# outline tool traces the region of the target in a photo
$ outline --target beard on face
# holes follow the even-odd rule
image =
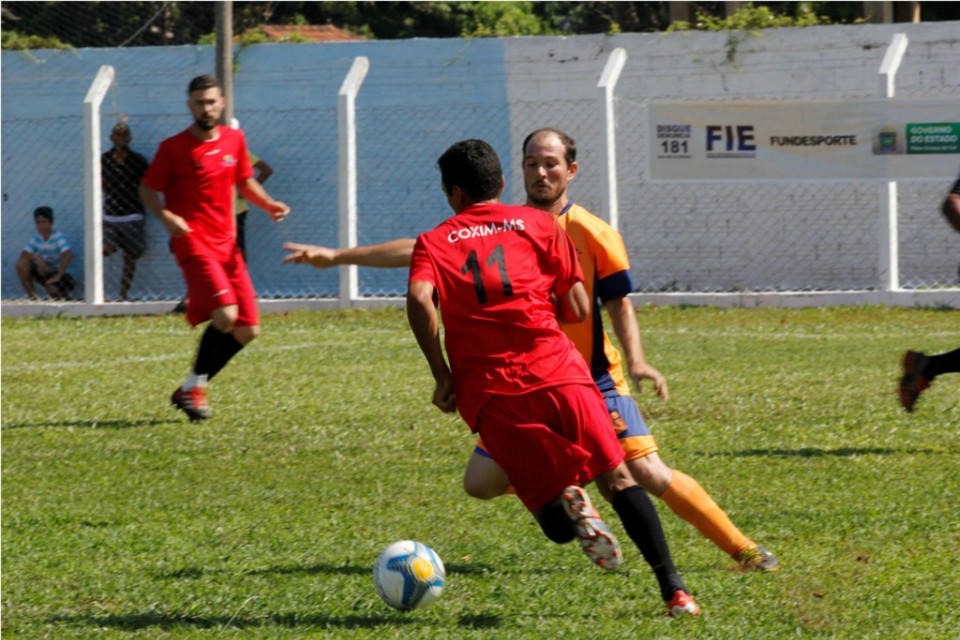
[[[529,201],[537,205],[544,206],[549,205],[556,201],[556,198],[551,195],[539,195],[533,192],[528,192],[527,195]]]
[[[216,125],[216,120],[212,118],[208,120],[206,119],[196,118],[195,121],[196,125],[201,129],[205,131],[212,130]]]
[[[529,201],[539,206],[549,206],[555,203],[561,197],[563,190],[556,190],[550,189],[542,190],[538,190],[534,184],[526,188],[526,194]]]

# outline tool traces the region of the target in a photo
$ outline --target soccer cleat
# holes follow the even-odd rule
[[[913,412],[915,404],[922,392],[930,386],[930,380],[923,374],[929,358],[921,352],[909,350],[905,354],[903,360],[903,374],[899,383],[899,395],[901,404],[907,412]]]
[[[763,546],[758,545],[745,548],[735,554],[734,558],[744,572],[752,569],[765,572],[773,572],[779,570],[779,560],[773,553],[767,550]]]
[[[565,512],[574,525],[581,549],[596,564],[602,568],[611,570],[616,568],[620,565],[622,558],[622,553],[618,542],[593,506],[588,495],[581,487],[573,485],[566,488],[562,494],[562,502]]]
[[[186,391],[181,387],[177,388],[173,393],[171,397],[171,403],[186,414],[191,421],[198,421],[208,419],[211,415],[204,387],[196,386]]]
[[[695,618],[700,615],[700,609],[693,597],[683,590],[676,590],[671,599],[666,604],[668,611],[665,616],[676,618],[688,617]]]

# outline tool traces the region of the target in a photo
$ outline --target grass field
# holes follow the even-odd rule
[[[168,405],[169,395],[187,373],[197,338],[179,316],[2,320],[2,621],[4,638],[788,638],[953,638],[960,625],[960,375],[939,379],[909,416],[893,396],[900,356],[907,347],[937,352],[960,345],[960,314],[953,311],[871,308],[722,310],[695,308],[641,308],[647,357],[668,376],[672,398],[665,406],[646,390],[638,397],[667,462],[697,478],[746,533],[778,554],[784,567],[777,574],[738,573],[733,562],[658,502],[674,558],[705,612],[699,621],[665,620],[653,576],[632,544],[625,546],[625,568],[609,574],[593,567],[575,546],[550,544],[514,498],[479,502],[463,495],[459,480],[474,441],[459,418],[442,414],[429,404],[433,384],[401,311],[301,312],[263,317],[264,336],[239,356],[211,385],[214,419],[193,425]],[[438,603],[410,614],[395,613],[377,598],[369,572],[381,547],[407,537],[430,544],[447,563],[450,583]],[[615,532],[628,541],[608,504],[600,506]]]

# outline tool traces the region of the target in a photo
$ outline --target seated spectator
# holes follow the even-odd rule
[[[59,300],[70,299],[70,293],[76,285],[73,277],[66,272],[72,256],[66,237],[62,233],[53,230],[54,218],[53,210],[49,207],[43,206],[34,210],[34,218],[37,231],[23,250],[16,264],[17,273],[28,297],[32,300],[38,299],[34,286],[35,281],[40,282],[51,299]]]

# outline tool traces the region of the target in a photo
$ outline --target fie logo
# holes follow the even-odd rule
[[[756,157],[755,130],[753,125],[706,125],[706,154],[708,158],[752,158]]]

